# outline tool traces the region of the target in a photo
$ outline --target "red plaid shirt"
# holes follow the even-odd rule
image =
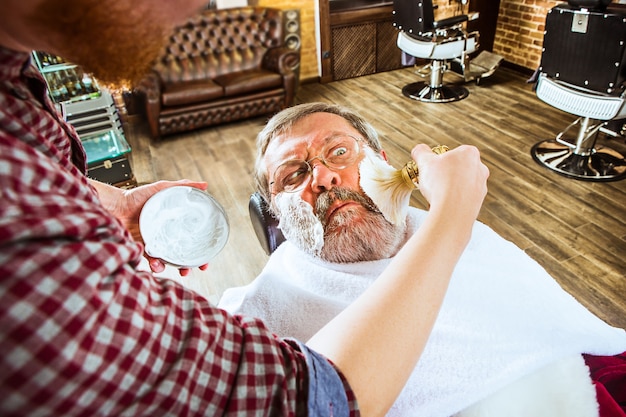
[[[278,339],[256,319],[229,316],[198,295],[170,281],[155,279],[151,274],[135,270],[141,255],[141,248],[99,202],[97,195],[85,178],[85,153],[73,128],[62,121],[48,97],[42,76],[29,63],[29,55],[0,49],[0,416],[48,415],[52,416],[105,415],[179,415],[305,415],[313,409],[328,416],[346,406],[345,414],[358,415],[352,393],[342,377],[324,359],[297,342]]]

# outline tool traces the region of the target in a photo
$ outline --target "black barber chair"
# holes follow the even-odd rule
[[[601,133],[615,137],[619,135],[606,127],[611,123],[626,118],[625,94],[626,68],[626,10],[609,7],[610,0],[572,0],[551,9],[546,18],[544,41],[536,92],[538,98],[550,105],[579,117],[553,139],[543,141],[534,145],[531,150],[532,158],[542,165],[562,175],[572,178],[591,181],[613,181],[626,177],[626,161],[620,153],[608,147],[596,147],[597,136]]]
[[[500,56],[484,51],[471,61],[469,55],[478,50],[479,44],[479,32],[468,33],[464,28],[464,23],[477,17],[477,12],[472,15],[462,14],[439,20],[434,20],[434,7],[431,0],[394,0],[394,25],[398,30],[397,46],[408,56],[431,61],[417,73],[423,77],[429,76],[429,82],[423,81],[412,83],[404,87],[402,91],[405,96],[418,101],[440,103],[460,100],[468,96],[468,89],[461,85],[443,84],[444,73],[454,64],[460,69],[464,81],[479,80],[493,74],[502,60]],[[468,1],[462,0],[463,5]]]
[[[266,254],[270,255],[285,239],[281,231],[278,227],[278,220],[270,214],[267,201],[257,191],[251,195],[249,202],[249,213],[253,228],[258,239]]]

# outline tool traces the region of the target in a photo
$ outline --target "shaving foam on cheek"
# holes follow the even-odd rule
[[[280,193],[275,197],[276,205],[280,213],[279,227],[282,231],[285,237],[301,249],[315,256],[319,256],[324,245],[324,232],[322,224],[313,212],[313,208],[296,193]]]

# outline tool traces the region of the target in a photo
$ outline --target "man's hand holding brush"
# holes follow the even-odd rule
[[[438,155],[425,144],[421,144],[414,147],[411,153],[412,158],[416,161],[419,171],[419,190],[429,203],[431,211],[445,208],[446,212],[463,211],[465,217],[469,215],[476,218],[487,192],[487,179],[489,175],[489,170],[482,162],[477,148],[469,145],[462,145],[454,149]]]
[[[429,212],[415,232],[391,261],[385,270],[359,298],[317,333],[307,344],[325,354],[341,369],[353,388],[363,415],[384,415],[403,388],[405,383],[424,350],[445,296],[452,273],[470,238],[473,225],[487,190],[486,183],[489,173],[487,168],[480,160],[477,148],[465,145],[437,156],[426,144],[413,148],[412,155],[419,169],[419,188],[431,205]],[[390,190],[398,187],[382,187],[380,182],[373,181],[370,185],[380,198],[388,196]],[[341,349],[347,341],[367,348],[358,351]],[[363,366],[364,363],[384,363],[386,371],[381,374],[375,367]],[[391,182],[404,181],[391,170],[381,171],[390,173]],[[367,171],[365,175],[373,175],[377,171]],[[375,389],[377,396],[371,395]]]
[[[439,198],[438,194],[446,193],[462,186],[467,179],[466,175],[471,175],[471,169],[482,167],[484,172],[476,173],[479,177],[475,179],[474,187],[478,187],[482,177],[485,181],[488,176],[488,169],[481,163],[478,150],[474,147],[463,145],[451,152],[446,145],[435,146],[432,150],[426,145],[422,144],[415,147],[412,152],[412,159],[400,169],[396,169],[381,158],[367,154],[360,166],[361,172],[360,184],[365,193],[373,200],[387,220],[394,224],[400,224],[405,221],[411,193],[417,188],[421,189],[424,196],[432,206]],[[433,190],[432,180],[434,176],[443,175],[443,170],[449,171],[453,170],[458,177],[451,177],[445,187],[436,186],[441,189]],[[484,190],[477,190],[481,196],[481,203],[486,191],[486,184],[483,185]],[[431,172],[421,172],[435,162]],[[424,183],[423,175],[427,176]]]

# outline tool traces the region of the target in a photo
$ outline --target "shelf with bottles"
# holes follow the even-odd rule
[[[75,102],[100,97],[102,93],[95,78],[88,74],[79,66],[69,63],[60,57],[34,50],[33,55],[37,67],[44,77],[48,85],[52,100],[57,103],[64,102]]]
[[[54,55],[39,51],[33,51],[32,55],[37,66],[40,72],[44,73],[52,71],[56,71],[77,66],[74,64],[72,64],[64,60],[62,57]]]

